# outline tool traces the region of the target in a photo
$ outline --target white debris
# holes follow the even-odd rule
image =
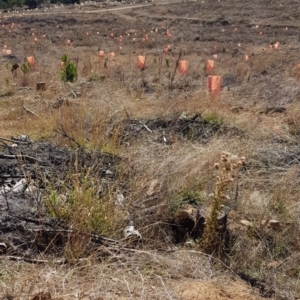
[[[31,143],[33,143],[33,140],[27,135],[19,135],[21,136],[13,137],[11,138],[15,141],[17,141]]]
[[[25,191],[25,193],[32,194],[38,190],[38,188],[32,184],[28,185],[28,186]]]
[[[67,199],[67,195],[61,194],[59,196],[58,194],[57,201],[60,202],[65,203],[66,202],[68,198]]]
[[[116,197],[115,204],[117,206],[123,206],[124,204],[125,198],[123,194],[122,193],[118,193]]]
[[[21,192],[25,189],[27,182],[26,184],[26,179],[22,178],[24,179],[22,179],[15,184],[12,188],[11,191],[16,193]]]
[[[3,248],[7,248],[7,245],[4,243],[0,243],[0,249]]]
[[[253,227],[253,223],[247,220],[240,220],[240,223],[244,226],[249,227]]]
[[[161,188],[161,184],[159,180],[155,179],[154,179],[149,186],[149,187],[146,193],[149,196],[151,196],[160,192]]]
[[[0,194],[4,195],[10,191],[12,189],[8,186],[6,185],[0,189]]]
[[[142,239],[142,237],[138,230],[135,229],[132,221],[131,223],[130,221],[130,225],[125,227],[124,232],[124,237],[127,238],[133,236],[138,237],[136,238]]]
[[[28,136],[26,135],[21,135],[17,138],[22,141],[26,141],[28,138]]]

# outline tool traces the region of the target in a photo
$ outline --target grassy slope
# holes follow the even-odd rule
[[[216,20],[219,14],[206,5],[200,6],[196,3],[189,6],[154,7],[149,10],[138,9],[128,12],[125,25],[122,16],[108,13],[100,17],[96,15],[78,15],[62,17],[36,17],[35,24],[42,24],[48,20],[50,27],[30,26],[29,17],[14,17],[3,22],[7,26],[13,21],[22,25],[4,40],[19,58],[36,54],[38,69],[25,75],[19,69],[17,77],[13,78],[8,65],[3,61],[0,79],[2,86],[0,104],[0,137],[27,134],[36,139],[43,139],[63,145],[72,144],[53,131],[62,124],[66,131],[87,149],[101,149],[121,156],[127,164],[120,169],[127,173],[128,163],[134,170],[127,183],[128,204],[123,215],[116,217],[124,219],[127,211],[134,217],[136,225],[144,236],[146,250],[164,247],[168,237],[163,227],[155,223],[164,218],[171,205],[178,207],[185,194],[201,193],[201,202],[208,204],[207,194],[211,192],[214,181],[213,164],[219,160],[221,151],[228,151],[247,158],[247,169],[241,173],[238,203],[227,203],[236,207],[231,214],[230,223],[235,237],[230,255],[232,268],[268,281],[279,297],[294,299],[299,292],[298,282],[299,272],[297,265],[299,246],[298,202],[299,157],[297,149],[299,145],[299,91],[298,86],[299,71],[297,67],[299,56],[293,40],[293,33],[281,31],[288,25],[296,32],[291,20],[297,18],[294,11],[290,21],[285,21],[281,12],[277,26],[273,17],[268,19],[257,10],[257,23],[261,24],[264,35],[258,40],[257,31],[249,16],[243,16],[245,23],[237,23],[241,14],[219,6],[235,23],[225,28],[227,34],[220,33],[221,26],[216,24],[214,41],[210,41],[210,27],[199,28],[202,21]],[[208,272],[219,272],[209,268],[200,273],[182,258],[180,263],[176,257],[145,253],[154,260],[150,265],[142,263],[144,254],[140,252],[134,260],[129,254],[121,274],[116,272],[120,265],[111,261],[89,268],[89,263],[94,264],[93,257],[84,264],[69,269],[49,266],[39,268],[38,274],[46,275],[40,283],[49,282],[49,289],[54,293],[53,286],[64,278],[80,283],[68,287],[67,292],[60,288],[56,295],[71,293],[75,289],[80,293],[95,291],[89,284],[85,272],[95,274],[95,280],[109,287],[101,295],[108,298],[112,291],[147,299],[169,296],[163,283],[179,272],[182,277],[205,279]],[[126,143],[119,143],[122,136],[122,121],[128,118],[146,120],[166,117],[183,112],[188,115],[197,112],[208,120],[237,128],[242,135],[219,135],[205,143],[182,138],[175,134],[168,135],[171,145],[162,144],[160,133],[145,134]],[[36,275],[18,278],[29,272],[30,266],[9,265],[4,261],[1,276],[7,293],[24,295],[22,299],[29,299],[35,288]],[[230,88],[225,87],[219,97],[211,98],[206,94],[204,65],[206,59],[211,57],[213,45],[217,45],[216,73],[227,78]],[[78,59],[79,80],[72,84],[59,81],[59,60],[64,52],[74,60]],[[168,89],[169,77],[173,72],[180,48],[185,50],[184,58],[190,62],[190,71],[185,77],[176,73],[172,91]],[[117,36],[132,28],[139,29],[138,36],[125,37],[120,55],[117,41],[104,37],[112,31]],[[96,56],[98,48],[118,53],[115,58],[109,57],[107,70]],[[147,53],[147,68],[142,76],[136,65],[136,53]],[[160,67],[157,50],[171,42],[174,54],[164,58]],[[71,90],[81,94],[80,98],[73,99],[72,95],[66,96],[69,102],[58,109],[52,108],[58,97],[68,95]],[[155,23],[171,28],[172,40],[167,40],[162,29],[156,34],[150,32]],[[153,203],[149,203],[147,192],[153,180],[158,180],[159,186]],[[262,221],[276,218],[283,225],[279,231],[270,230]],[[267,45],[276,40],[284,41],[278,51],[267,50]],[[175,20],[178,10],[199,21]],[[36,81],[45,81],[48,89],[44,92],[35,92]],[[266,113],[268,107],[285,107],[285,113]],[[248,230],[239,224],[241,219],[252,221],[254,226]],[[195,264],[209,263],[200,256],[187,258]],[[149,33],[150,40],[144,43],[139,41],[143,34],[142,27]],[[172,19],[149,21],[151,13]],[[120,236],[125,219],[120,221],[115,236]],[[243,53],[253,53],[249,62],[244,62]],[[31,28],[40,41],[36,44],[32,41]],[[267,265],[275,261],[281,263],[277,269]],[[72,38],[71,48],[64,45],[66,38]],[[203,15],[191,14],[198,9],[207,13]],[[37,117],[25,111],[23,106],[35,112]],[[118,181],[111,199],[122,184]],[[18,89],[24,83],[32,89]],[[199,43],[192,42],[197,35],[201,38]],[[237,34],[233,34],[233,26],[239,27]],[[135,283],[141,288],[133,291]],[[121,265],[122,257],[115,257]],[[165,59],[169,59],[170,67],[166,65]],[[236,44],[242,41],[241,49]],[[160,286],[155,295],[156,285]],[[40,37],[45,33],[46,39]]]

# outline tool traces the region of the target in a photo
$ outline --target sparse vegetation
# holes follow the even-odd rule
[[[119,7],[116,3],[92,3],[66,8],[49,4],[42,14],[28,11],[21,16],[14,12],[3,14],[0,36],[14,55],[4,55],[2,60],[0,107],[1,172],[0,187],[14,185],[23,175],[27,184],[19,195],[14,193],[10,203],[5,192],[0,198],[0,299],[32,299],[38,292],[50,292],[53,298],[76,299],[118,299],[119,295],[132,299],[193,299],[187,291],[195,291],[194,299],[202,293],[206,281],[211,291],[216,287],[213,280],[219,279],[225,291],[210,295],[212,299],[223,296],[227,299],[260,299],[238,280],[233,283],[230,278],[240,278],[253,285],[257,293],[277,299],[299,299],[300,204],[299,171],[300,160],[299,83],[298,52],[295,38],[299,33],[295,24],[300,8],[285,1],[281,3],[287,9],[284,16],[277,3],[264,4],[257,0],[247,4],[235,0],[229,5],[227,1],[164,5],[159,4],[125,10],[91,13],[86,11]],[[205,62],[208,58],[216,60],[212,74],[223,76],[221,95],[207,95]],[[36,143],[28,143],[28,154],[12,137],[26,134],[39,143],[45,156],[45,162]],[[177,72],[177,60],[181,56],[190,63],[188,72],[184,75]],[[125,239],[123,230],[127,226],[133,226],[143,238]],[[147,55],[147,61],[143,70],[137,68],[137,55]],[[22,59],[30,54],[36,58],[36,68],[32,67]],[[13,218],[8,209],[22,209],[22,203],[31,203]],[[239,295],[227,287],[239,283],[243,288]],[[30,183],[40,191],[37,195],[25,191]],[[45,83],[46,91],[36,91],[37,82]],[[276,43],[275,38],[281,43],[278,49],[268,49],[268,45]],[[100,48],[106,53],[102,59],[96,56]],[[174,228],[182,230],[182,238],[177,238]],[[24,233],[31,235],[29,240],[21,241]],[[264,27],[266,14],[269,10],[268,25]],[[104,156],[109,158],[104,167],[101,160]],[[18,64],[12,75],[11,64]],[[223,226],[224,231],[220,233],[220,218]],[[244,54],[249,54],[248,61],[244,61]],[[231,7],[240,7],[238,13]]]

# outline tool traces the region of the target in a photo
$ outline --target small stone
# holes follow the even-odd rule
[[[244,226],[248,227],[252,227],[253,225],[253,223],[249,221],[245,220],[241,220],[240,223]]]
[[[161,186],[160,182],[156,179],[154,179],[151,183],[146,193],[148,196],[152,196],[152,195],[157,193],[160,192]]]
[[[194,245],[196,245],[194,241],[190,239],[191,240],[186,241],[184,245],[188,248],[192,248],[196,246]]]
[[[131,236],[137,237],[138,239],[142,239],[142,237],[138,230],[136,230],[134,226],[132,220],[129,225],[125,227],[124,231],[123,234],[124,232],[124,237],[127,238]]]
[[[123,206],[124,204],[125,198],[123,194],[122,193],[118,193],[116,197],[115,204],[117,206]]]
[[[28,185],[28,186],[25,191],[25,193],[30,194],[32,194],[38,191],[38,188],[32,184]]]
[[[119,279],[114,277],[110,277],[111,280],[115,282],[118,282],[119,280]]]

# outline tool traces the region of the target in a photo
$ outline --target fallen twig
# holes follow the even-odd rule
[[[163,288],[164,286],[165,292],[170,300],[172,300],[173,299],[167,289],[164,283],[162,278],[160,277],[162,276],[157,276],[160,280],[162,284]]]
[[[100,241],[101,243],[104,241],[109,242],[113,244],[117,244],[119,242],[116,240],[108,238],[93,234],[86,233],[81,231],[69,229],[44,229],[38,228],[36,229],[29,229],[29,231],[36,232],[51,232],[60,233],[64,233],[73,234],[71,233],[81,234],[87,236],[89,236],[93,242],[99,243]]]
[[[21,159],[27,160],[34,163],[37,162],[39,162],[41,164],[48,164],[44,161],[42,161],[36,158],[30,156],[24,155],[10,155],[0,154],[0,159],[18,159],[23,160]]]
[[[72,91],[65,96],[68,96],[72,94],[74,97],[74,98],[78,98],[77,97],[76,93],[72,90],[70,90]]]
[[[21,141],[9,139],[1,137],[0,136],[0,140],[7,141],[12,143],[21,144],[27,144],[29,143]]]
[[[65,259],[49,260],[35,259],[26,257],[16,256],[1,256],[1,259],[4,259],[16,261],[22,261],[30,263],[39,264],[46,264],[52,262],[50,263],[59,264],[63,264],[67,263],[67,260]],[[83,261],[88,259],[80,259],[80,261]]]
[[[29,109],[24,106],[22,107],[28,112],[37,117],[41,119],[41,117]]]
[[[132,298],[132,296],[129,284],[124,275],[124,281],[126,284],[130,297],[131,300]]]
[[[74,96],[74,98],[77,98],[77,95],[76,94],[72,89],[71,92]]]
[[[150,127],[148,127],[139,120],[137,121],[142,125],[144,125],[142,126],[146,128],[145,129],[151,133],[152,133],[152,130],[148,128]]]
[[[61,125],[63,124],[59,124],[60,128],[61,128],[61,132],[57,130],[54,129],[54,131],[58,133],[64,137],[69,139],[73,142],[80,148],[81,148],[81,145],[73,138],[68,135],[65,130],[63,126]]]
[[[20,87],[17,89],[22,90],[31,90],[31,88],[29,87]]]
[[[97,235],[88,233],[74,229],[64,228],[63,229],[64,225],[62,225],[52,224],[45,220],[36,218],[37,219],[31,218],[12,215],[10,215],[10,216],[26,222],[33,223],[38,225],[42,225],[51,227],[55,226],[59,227],[60,226],[62,228],[47,229],[43,229],[39,228],[35,229],[30,229],[30,231],[35,231],[39,232],[42,231],[47,232],[51,232],[72,233],[76,233],[85,235],[91,237],[92,241],[94,242],[105,241],[113,244],[117,244],[119,242],[116,240]]]

